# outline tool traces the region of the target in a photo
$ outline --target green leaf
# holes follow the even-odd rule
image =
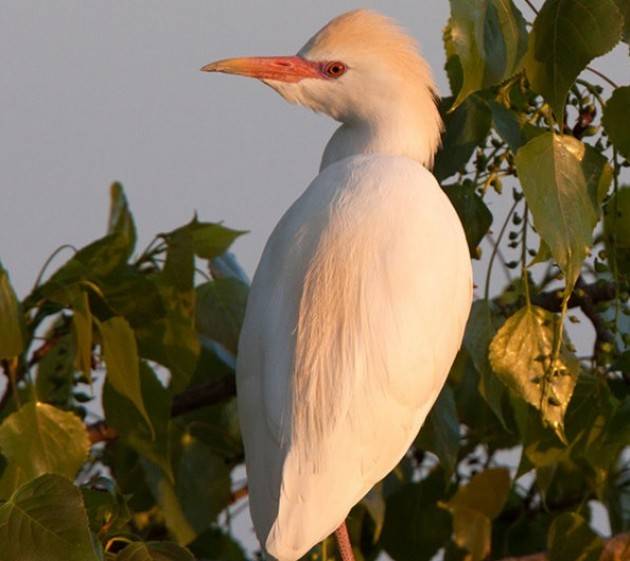
[[[189,550],[174,543],[164,542],[134,542],[125,547],[115,558],[115,561],[196,561]]]
[[[492,116],[492,123],[494,128],[501,137],[508,145],[511,151],[515,153],[526,141],[522,130],[522,126],[518,119],[516,112],[509,109],[503,105],[495,101],[489,101],[488,105],[490,108]]]
[[[127,248],[127,259],[131,256],[135,247],[136,239],[136,230],[135,226],[122,185],[116,181],[110,188],[110,211],[108,223],[108,234],[116,234],[123,238],[126,242]]]
[[[496,332],[492,319],[492,313],[487,300],[478,300],[473,303],[464,335],[464,347],[470,356],[474,366],[480,376],[479,381],[479,392],[505,428],[502,403],[506,388],[493,371],[488,358],[489,345]]]
[[[116,315],[124,316],[133,328],[141,327],[153,321],[157,321],[166,315],[166,310],[158,284],[158,276],[140,273],[130,265],[118,269],[113,273],[100,281],[100,287],[107,304]]]
[[[44,403],[29,402],[5,419],[0,426],[0,448],[3,454],[19,471],[18,482],[25,482],[45,473],[60,474],[72,479],[87,458],[90,444],[83,422],[73,413],[63,411]]]
[[[96,551],[90,534],[86,512],[83,505],[80,491],[68,480],[58,475],[46,474],[20,487],[0,508],[0,558],[4,561],[44,560],[49,561],[100,561],[101,557]]]
[[[103,388],[103,407],[108,424],[117,431],[121,440],[144,457],[160,466],[169,479],[174,480],[169,453],[169,434],[171,407],[171,397],[169,391],[162,386],[155,373],[144,360],[140,365],[139,373],[142,402],[146,404],[146,408],[150,421],[150,426],[129,399],[114,389],[111,383],[106,381]]]
[[[9,277],[7,272],[0,262],[0,359],[9,359],[19,355],[23,351],[24,345],[24,335],[22,327],[20,310],[18,301],[14,291],[10,283]]]
[[[623,18],[616,5],[614,0],[547,0],[543,5],[535,21],[529,39],[528,49],[525,59],[525,70],[533,90],[541,94],[550,105],[558,122],[562,124],[564,117],[564,108],[568,92],[577,77],[593,58],[606,54],[620,41]]]
[[[169,233],[163,235],[169,244],[174,237],[183,235],[190,236],[193,251],[196,256],[205,259],[210,259],[218,256],[227,251],[236,238],[248,232],[240,231],[231,229],[217,223],[199,222],[195,216],[190,223]]]
[[[238,340],[242,323],[243,322],[249,289],[247,285],[234,278],[220,278],[201,285],[197,287],[196,323],[198,332],[203,335],[220,343],[227,349],[236,355]]]
[[[87,292],[84,290],[80,290],[72,301],[73,317],[73,332],[75,340],[76,355],[75,358],[75,366],[77,370],[82,371],[89,380],[91,380],[92,360],[92,319]]]
[[[608,260],[613,270],[625,275],[630,275],[630,186],[623,186],[611,197],[604,207],[604,237]],[[630,363],[627,357],[624,362],[621,357],[619,363],[621,370],[624,363]],[[624,369],[630,371],[629,366]]]
[[[605,106],[602,118],[602,122],[607,133],[610,139],[621,155],[630,161],[630,132],[627,125],[627,117],[630,113],[630,85],[616,88]],[[629,15],[630,13],[630,8],[627,8]]]
[[[538,232],[549,247],[556,261],[566,276],[567,287],[571,287],[579,274],[581,265],[592,242],[592,231],[598,219],[598,207],[595,206],[587,180],[587,171],[593,167],[592,160],[583,143],[572,137],[559,135],[549,132],[534,138],[518,151],[515,162],[521,183]]]
[[[119,316],[115,316],[106,321],[98,324],[101,336],[104,358],[107,369],[107,380],[117,392],[129,399],[153,431],[153,427],[142,398],[139,369],[139,358],[134,333],[125,319]]]
[[[473,2],[469,0],[450,0],[451,9],[450,34],[447,40],[450,44],[446,49],[452,51],[459,57],[463,71],[463,83],[453,107],[460,105],[469,94],[499,83],[514,75],[520,68],[521,60],[527,48],[527,33],[523,16],[511,0],[481,0]]]
[[[492,224],[493,216],[481,197],[475,191],[475,186],[472,182],[468,184],[458,184],[445,187],[444,190],[455,209],[463,225],[471,256],[475,257],[479,255],[478,246]]]
[[[98,487],[81,487],[81,491],[91,530],[95,533],[101,532],[104,530],[109,533],[121,531],[131,518],[131,513],[128,507],[126,498],[118,492],[114,487],[113,482],[104,478],[99,478],[96,483],[101,485]]]
[[[416,441],[417,446],[435,453],[438,457],[448,477],[452,474],[456,466],[459,449],[460,428],[453,391],[449,386],[445,385],[439,395],[424,424]]]
[[[453,528],[455,544],[471,553],[470,561],[481,561],[490,553],[492,520],[498,516],[504,507],[510,487],[510,478],[508,470],[503,468],[492,468],[476,474],[469,483],[459,488],[454,496],[443,505],[453,514]]]
[[[191,524],[197,534],[202,532],[230,502],[231,495],[230,490],[231,481],[228,467],[223,459],[218,456],[203,442],[188,432],[183,432],[180,437],[179,444],[181,448],[180,455],[176,470],[176,480],[175,491],[187,519]],[[203,479],[198,477],[198,473],[204,473]]]
[[[553,369],[550,364],[555,334],[559,318],[554,314],[536,306],[522,308],[511,316],[498,331],[490,344],[489,359],[493,370],[514,393],[541,411],[543,418],[555,431],[563,441],[563,419],[575,385],[579,369],[579,362],[563,345],[558,362]]]
[[[455,110],[444,115],[445,129],[441,147],[436,156],[434,173],[438,181],[442,181],[463,169],[477,146],[484,142],[490,129],[491,121],[490,111],[486,103],[481,97],[475,95],[470,97]],[[440,112],[445,113],[448,100],[442,100]]]
[[[242,548],[232,537],[222,532],[219,528],[211,527],[200,534],[193,542],[188,545],[193,554],[208,561],[247,561]]]
[[[208,446],[188,432],[180,432],[175,443],[179,449],[176,465],[175,485],[153,464],[146,461],[141,461],[146,474],[146,480],[164,515],[167,527],[181,545],[189,543],[204,530],[230,502],[230,484],[229,469],[223,459],[215,455]],[[204,477],[199,477],[199,473],[203,473]]]
[[[602,539],[593,532],[582,517],[574,513],[563,513],[554,519],[548,533],[548,548],[550,561],[598,561],[604,545]]]
[[[448,513],[438,507],[436,503],[443,496],[445,483],[444,473],[440,470],[434,470],[428,477],[417,483],[407,483],[391,494],[387,499],[386,516],[380,543],[391,558],[401,561],[430,561],[448,539],[451,533]]]

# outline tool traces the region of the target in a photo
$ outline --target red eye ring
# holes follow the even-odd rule
[[[347,68],[342,62],[336,61],[332,61],[334,62],[329,62],[325,64],[323,68],[323,72],[326,76],[331,78],[336,79],[343,75],[346,72]]]

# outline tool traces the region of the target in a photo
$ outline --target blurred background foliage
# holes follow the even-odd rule
[[[451,0],[451,17],[443,33],[451,95],[440,100],[446,128],[434,171],[464,224],[472,258],[479,257],[481,240],[489,240],[492,253],[485,280],[480,278],[463,345],[442,392],[412,448],[393,473],[376,486],[350,514],[349,527],[358,559],[373,560],[384,554],[397,561],[427,561],[439,554],[447,561],[521,558],[565,561],[630,558],[630,309],[630,186],[622,184],[630,161],[630,85],[616,85],[588,64],[630,37],[630,0],[546,0],[539,11],[527,0],[529,22],[513,0]],[[5,381],[0,399],[0,560],[133,561],[247,560],[252,554],[233,533],[232,519],[248,502],[235,400],[234,365],[249,283],[228,248],[243,232],[198,220],[156,237],[143,251],[136,247],[136,228],[121,185],[113,184],[107,235],[80,249],[63,246],[44,264],[31,292],[19,302],[6,272],[0,265],[0,358]],[[590,323],[594,335],[587,351],[577,352],[569,337],[575,322]],[[310,551],[308,559],[327,561],[337,556],[330,538]],[[612,539],[593,530],[594,505],[609,522]],[[500,294],[489,294],[490,278],[499,267],[508,279]],[[487,202],[492,196],[510,199],[509,212],[503,216]],[[49,265],[62,250],[72,256],[52,274]]]

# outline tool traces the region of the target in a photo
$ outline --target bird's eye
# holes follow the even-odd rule
[[[346,67],[343,63],[339,62],[329,62],[324,66],[323,70],[325,75],[331,78],[338,78],[343,75],[346,71]]]

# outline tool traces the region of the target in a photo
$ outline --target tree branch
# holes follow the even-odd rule
[[[600,282],[588,284],[583,283],[573,291],[568,304],[569,308],[582,307],[586,299],[592,307],[599,303],[614,300],[616,296],[615,288],[615,284],[611,282]],[[562,297],[562,289],[557,289],[540,293],[532,297],[532,304],[539,306],[553,312],[559,312],[561,307]]]
[[[630,532],[615,535],[607,541],[606,539],[605,547],[598,561],[624,561],[630,558]],[[518,557],[510,557],[504,558],[500,561],[548,561],[549,559],[546,552],[543,552],[535,554]]]
[[[174,397],[171,408],[171,417],[176,417],[197,409],[218,404],[228,400],[236,395],[236,388],[234,376],[226,376],[222,378],[191,387]],[[115,429],[108,426],[103,420],[86,426],[89,438],[92,444],[105,441],[110,441],[116,439],[118,435]]]

